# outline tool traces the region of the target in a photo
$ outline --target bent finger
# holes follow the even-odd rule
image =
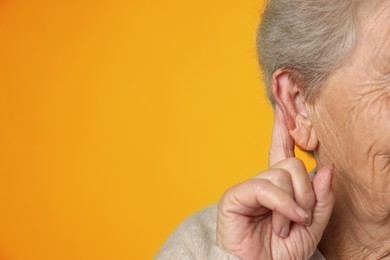
[[[260,178],[265,179],[269,181],[274,185],[283,191],[287,194],[292,198],[294,198],[294,194],[291,177],[290,173],[282,169],[271,169],[267,172],[259,175],[254,178]],[[274,233],[285,239],[288,236],[290,228],[290,223],[291,223],[290,219],[286,217],[280,213],[275,210],[272,214],[272,226]]]
[[[300,223],[306,222],[309,218],[308,214],[300,207],[296,203],[289,193],[287,193],[267,180],[255,178],[234,187],[223,195],[221,203],[222,203],[222,210],[225,215],[237,214],[249,217],[259,216],[259,214],[264,214],[270,211],[279,213],[285,217],[295,222]]]
[[[288,237],[290,229],[291,220],[280,213],[275,211],[275,212],[272,213],[272,227],[274,232],[281,237],[284,238]]]

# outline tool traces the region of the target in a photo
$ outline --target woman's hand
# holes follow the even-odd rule
[[[270,153],[270,169],[247,181],[233,187],[224,193],[219,204],[217,227],[217,242],[219,246],[243,259],[308,259],[315,251],[329,220],[334,204],[334,195],[331,187],[333,166],[326,166],[320,169],[315,176],[312,184],[303,162],[294,157],[294,143],[288,132],[282,113],[276,108],[271,148]]]

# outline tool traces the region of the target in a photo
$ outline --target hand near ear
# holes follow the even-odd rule
[[[316,149],[318,145],[318,140],[311,121],[308,117],[308,112],[303,99],[302,91],[296,83],[292,80],[288,71],[279,70],[274,73],[271,85],[271,90],[277,107],[282,113],[286,122],[286,126],[296,145],[302,149],[307,151],[311,151]]]
[[[289,129],[286,117],[286,107],[280,108],[278,102],[275,111],[275,118],[269,162],[270,168],[262,173],[247,181],[234,186],[224,193],[219,204],[217,222],[217,242],[219,246],[242,259],[308,259],[315,251],[329,220],[334,204],[334,197],[332,189],[332,176],[333,166],[329,165],[318,170],[316,175],[311,183],[305,167],[301,161],[294,157],[294,139],[301,136],[301,131],[307,131],[308,126],[305,120],[298,118],[294,129]],[[314,137],[310,135],[305,142],[309,147],[314,147]]]

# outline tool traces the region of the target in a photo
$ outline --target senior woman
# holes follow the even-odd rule
[[[267,6],[259,32],[258,42],[260,58],[268,91],[273,105],[275,118],[269,162],[270,168],[249,180],[234,186],[224,193],[218,205],[204,210],[185,221],[169,239],[158,255],[157,259],[390,259],[390,0],[270,0]],[[293,156],[294,145],[313,153],[317,163],[317,171],[312,181],[301,161]]]

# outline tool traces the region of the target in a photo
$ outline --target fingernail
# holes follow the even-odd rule
[[[289,225],[285,226],[283,226],[281,230],[280,235],[282,238],[287,238],[289,233]]]
[[[295,211],[301,218],[305,219],[305,220],[309,218],[309,216],[304,210],[300,208],[296,208]]]
[[[331,164],[330,167],[330,172],[328,176],[328,185],[327,189],[330,191],[332,188],[332,183],[334,172],[335,167],[334,164]]]

